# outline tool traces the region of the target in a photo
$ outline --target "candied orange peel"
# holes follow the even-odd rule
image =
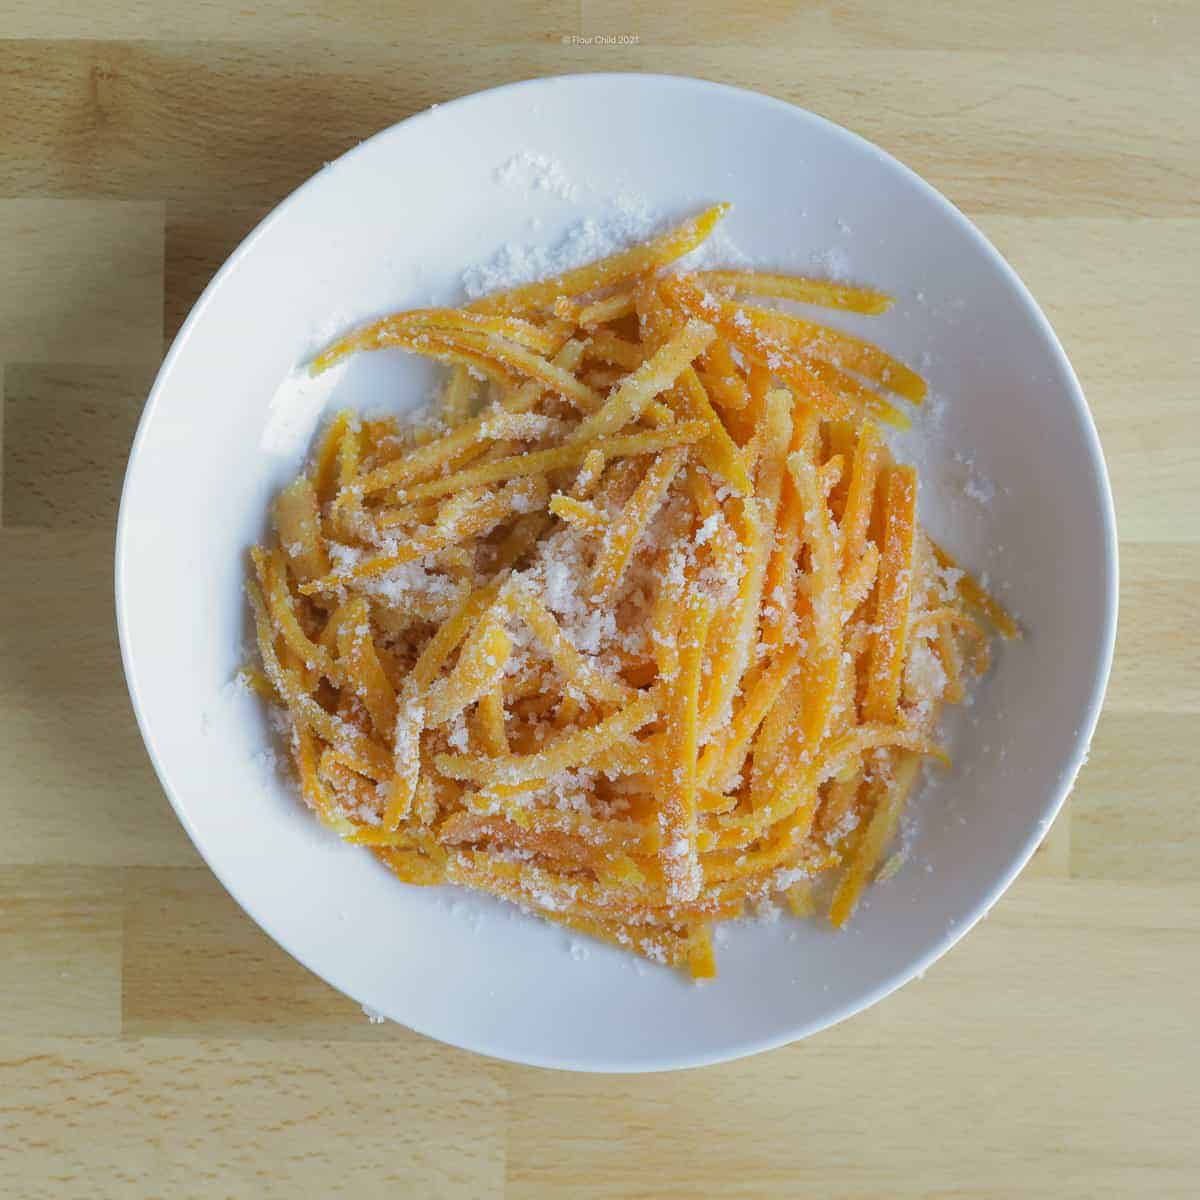
[[[944,757],[934,738],[941,706],[963,699],[965,665],[987,669],[989,627],[1014,637],[1017,625],[919,526],[916,470],[893,460],[879,423],[905,424],[926,382],[880,347],[771,303],[796,302],[869,315],[887,311],[892,298],[874,289],[750,270],[678,272],[676,262],[703,242],[729,207],[719,204],[657,238],[559,276],[503,291],[467,306],[396,313],[342,338],[315,359],[316,372],[353,353],[394,347],[451,364],[435,418],[422,425],[341,413],[331,421],[306,470],[276,498],[271,544],[254,548],[248,585],[261,663],[245,675],[284,709],[301,795],[321,821],[413,885],[454,884],[486,891],[577,930],[705,979],[716,972],[711,926],[765,903],[786,903],[798,916],[817,912],[820,879],[834,879],[829,919],[843,926],[880,867],[923,759]]]

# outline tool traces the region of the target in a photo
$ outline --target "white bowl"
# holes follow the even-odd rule
[[[207,287],[164,361],[139,426],[125,481],[116,550],[117,607],[126,676],[142,734],[166,792],[201,854],[249,915],[298,960],[370,1009],[443,1041],[519,1062],[587,1070],[651,1070],[710,1063],[781,1045],[846,1018],[921,972],[984,915],[1033,852],[1074,781],[1099,712],[1114,641],[1117,583],[1114,514],[1101,451],[1078,381],[1050,327],[1024,286],[980,232],[931,187],[871,144],[805,111],[757,94],[681,77],[598,75],[529,81],[469,97],[409,119],[352,150],[289,197],[246,240]],[[935,536],[988,576],[1028,630],[1023,642],[1003,647],[994,670],[947,729],[956,768],[920,792],[908,865],[870,893],[846,933],[790,919],[735,927],[719,948],[720,979],[701,987],[473,894],[401,886],[363,850],[343,845],[302,809],[270,761],[271,736],[259,704],[229,686],[245,652],[244,549],[262,533],[268,498],[296,469],[323,396],[279,385],[333,331],[381,311],[457,298],[464,268],[487,260],[505,243],[550,245],[580,217],[632,219],[638,194],[661,216],[681,216],[719,199],[734,201],[723,249],[784,270],[838,269],[899,298],[887,317],[843,320],[927,372],[936,400],[906,451],[920,454],[922,517]],[[333,404],[401,408],[420,395],[428,376],[398,351],[356,358],[332,384]]]

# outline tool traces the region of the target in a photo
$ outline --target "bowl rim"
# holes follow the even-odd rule
[[[453,1041],[419,1025],[402,1024],[422,1036],[491,1058],[538,1067],[598,1073],[647,1073],[712,1065],[754,1055],[795,1042],[859,1014],[922,974],[983,919],[1020,873],[1052,827],[1084,763],[1101,712],[1113,662],[1119,606],[1119,556],[1116,517],[1111,485],[1096,425],[1079,379],[1049,320],[1019,275],[979,228],[940,191],[897,158],[856,132],[791,102],[756,90],[685,75],[630,71],[572,73],[525,78],[436,103],[374,133],[325,165],[331,166],[367,152],[371,146],[408,123],[516,91],[532,92],[585,81],[603,81],[616,86],[634,81],[669,89],[717,92],[812,123],[868,152],[904,177],[992,263],[1033,318],[1065,378],[1070,399],[1080,417],[1088,454],[1101,489],[1105,588],[1101,636],[1088,698],[1076,729],[1070,759],[1014,858],[983,894],[972,911],[932,943],[925,952],[834,1013],[765,1037],[725,1041],[717,1048],[669,1056],[653,1063],[603,1062],[532,1054],[508,1055],[472,1038]],[[151,737],[148,715],[140,696],[125,603],[125,578],[131,483],[139,455],[178,357],[226,278],[262,237],[325,174],[322,167],[277,203],[242,240],[213,275],[171,342],[151,386],[129,450],[118,510],[114,548],[115,613],[123,671],[138,730],[161,787],[202,860],[247,916],[289,955],[331,987],[359,1003],[268,926],[209,855],[169,781],[167,769]]]

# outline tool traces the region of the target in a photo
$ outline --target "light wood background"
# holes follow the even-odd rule
[[[1200,4],[1173,0],[1053,0],[781,3],[701,0],[652,16],[640,4],[543,0],[388,3],[280,0],[0,0],[0,358],[3,410],[0,534],[0,1195],[39,1196],[890,1197],[1190,1197],[1200,1193],[1197,1020],[1200,1009],[1200,436],[1196,272],[1200,256]],[[288,959],[247,920],[200,862],[154,780],[128,708],[114,633],[110,574],[116,499],[130,436],[162,351],[211,273],[261,215],[329,158],[428,104],[516,78],[618,68],[691,74],[759,88],[827,115],[894,151],[976,219],[1033,288],[1065,342],[1096,413],[1115,487],[1122,542],[1122,615],[1116,667],[1090,762],[1047,844],[988,921],[927,976],[870,1012],[804,1043],[735,1065],[659,1077],[576,1077],[496,1064],[366,1020],[359,1009]],[[586,44],[592,35],[638,35],[638,46]]]

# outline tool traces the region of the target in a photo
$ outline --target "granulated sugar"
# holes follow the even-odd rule
[[[996,498],[997,488],[993,481],[977,469],[974,458],[955,451],[953,460],[964,468],[965,478],[962,486],[963,494],[981,505],[988,505]]]
[[[298,458],[311,441],[321,414],[344,369],[340,364],[318,376],[312,376],[306,366],[297,367],[284,378],[269,402],[266,421],[260,436],[260,448],[266,453],[286,458]]]
[[[615,252],[652,235],[659,225],[649,207],[632,195],[626,195],[607,210],[603,221],[588,217],[575,222],[553,246],[538,242],[522,244],[511,241],[505,244],[487,261],[469,266],[462,274],[462,283],[468,299],[476,299],[491,292],[554,276]]]
[[[679,214],[668,219],[634,191],[626,189],[592,204],[600,189],[570,178],[563,163],[536,151],[526,149],[492,169],[495,185],[575,203],[586,193],[589,207],[604,215],[579,217],[551,242],[510,240],[487,259],[464,269],[460,280],[468,298],[555,276],[640,242],[673,225]],[[583,603],[578,586],[590,566],[578,545],[588,539],[569,527],[546,538],[523,577],[558,621],[567,640],[592,669],[606,670],[603,657],[635,633],[619,629],[612,609],[597,609]],[[969,457],[951,451],[943,422],[948,401],[936,392],[914,416],[913,431],[889,437],[898,458],[915,463],[922,470],[923,508],[933,495],[940,511],[949,493],[949,505],[982,520],[976,508],[990,506],[998,490]],[[264,451],[291,454],[306,443],[334,382],[331,374],[314,380],[299,372],[276,393],[262,438]],[[384,573],[367,591],[397,607],[415,598],[449,607],[460,598],[458,584],[439,574],[432,559],[422,558]],[[848,249],[853,230],[845,221],[838,221],[834,243],[810,255],[809,273],[837,282],[861,282],[862,262],[855,272]],[[706,242],[672,269],[751,268],[758,265],[735,244],[723,224]],[[580,772],[563,772],[527,800],[587,814],[590,781]],[[528,414],[498,417],[488,434],[530,441],[554,433],[553,418]],[[514,653],[505,670],[516,675],[536,652],[526,631],[514,628]],[[945,678],[938,658],[923,642],[913,663],[914,676]],[[449,746],[461,753],[470,749],[471,736],[460,714],[449,727]],[[715,515],[701,523],[689,551],[693,554],[718,534],[722,520]],[[334,543],[330,548],[335,567],[351,566],[364,552]],[[827,838],[835,846],[852,832],[857,815],[850,812]],[[905,860],[913,834],[911,819],[906,816],[895,867]],[[779,905],[765,899],[756,911],[759,922],[779,919]],[[918,357],[910,352],[909,358],[927,374],[937,366],[928,351]],[[651,543],[670,523],[656,518],[643,535]],[[558,900],[550,892],[532,897],[540,907],[553,910]],[[638,586],[636,562],[622,587],[628,595]],[[572,959],[586,958],[586,944],[570,942]],[[928,326],[933,315],[923,307],[916,310],[915,321]],[[829,313],[828,323],[837,327],[846,314]],[[729,599],[714,586],[714,596],[724,603]],[[718,582],[736,588],[737,578]]]
[[[831,246],[813,254],[810,260],[814,272],[825,277],[834,282],[851,282],[853,274],[848,254],[841,248]]]
[[[580,189],[568,176],[562,163],[546,155],[526,150],[511,157],[494,172],[496,180],[504,186],[536,192],[546,192],[566,200],[576,200]]]

